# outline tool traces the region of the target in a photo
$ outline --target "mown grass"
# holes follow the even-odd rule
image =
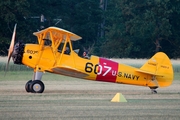
[[[33,70],[32,69],[27,67],[23,65],[21,65],[13,64],[12,60],[9,65],[7,74],[6,79],[15,79],[13,78],[21,79],[21,75],[23,79],[24,78],[27,78],[24,76],[28,76],[28,79],[31,79],[32,77],[33,72],[32,72]],[[123,64],[125,64],[135,67],[139,68],[148,60],[146,59],[111,59],[113,60]],[[180,79],[180,60],[178,59],[176,60],[171,60],[173,66],[174,74],[174,79]],[[3,80],[2,75],[3,77],[5,73],[2,73],[5,71],[6,67],[6,65],[7,57],[0,57],[0,80]],[[44,75],[43,79],[51,79],[51,74],[48,73],[47,77],[46,74]],[[56,80],[56,77],[55,76],[56,76],[60,77],[58,75],[52,75],[54,80],[54,76],[55,78]],[[15,74],[15,76],[11,76],[14,74]],[[10,77],[8,76],[9,74],[10,76]]]
[[[120,58],[112,58],[111,60],[115,61],[119,63],[130,65],[136,67],[140,68],[138,67],[140,67],[147,62],[148,59],[136,59],[124,58],[118,59]],[[14,65],[11,59],[10,63],[9,70],[29,70],[26,66],[20,65]],[[171,62],[173,65],[175,73],[176,72],[180,72],[180,59],[172,59]],[[7,62],[7,57],[1,57],[0,55],[0,71],[4,70]]]
[[[0,120],[26,120],[24,119],[32,120],[153,120],[179,120],[180,116],[179,114],[180,108],[180,97],[178,93],[177,94],[177,89],[180,90],[178,86],[180,82],[174,81],[177,82],[167,89],[161,89],[158,94],[151,94],[149,88],[130,86],[126,85],[112,84],[107,84],[95,82],[89,82],[85,83],[79,80],[52,74],[48,73],[44,74],[43,78],[45,83],[47,83],[45,92],[41,94],[26,93],[24,89],[24,85],[26,81],[24,78],[28,78],[32,76],[32,71],[11,71],[7,73],[6,80],[0,82]],[[120,92],[124,95],[128,102],[126,103],[115,103],[109,102],[117,92]],[[64,81],[59,81],[59,79],[64,79]],[[54,79],[56,81],[50,81],[50,80]],[[13,81],[14,78],[17,81]],[[45,81],[48,79],[50,79],[49,81]],[[3,73],[5,72],[0,72],[0,74]],[[8,79],[11,81],[7,81]],[[74,82],[71,81],[74,80]]]
[[[0,59],[0,81],[5,80],[28,80],[32,79],[33,74],[33,70],[32,69],[27,67],[23,65],[19,65],[13,64],[12,61],[9,65],[8,71],[7,72],[5,77],[4,74],[5,76],[5,71],[6,65],[5,61],[4,61]],[[174,72],[174,80],[180,80],[180,64],[178,62],[174,62],[173,66]],[[43,75],[43,80],[58,80],[60,78],[65,77],[63,76],[57,75],[49,73],[47,73]],[[141,60],[144,62],[139,62],[139,60],[137,64],[136,64],[130,60],[123,60],[123,63],[129,65],[139,68],[140,67],[143,65],[145,60]],[[71,79],[73,78],[68,78]]]
[[[28,80],[32,79],[33,73],[34,72],[31,70],[26,71],[8,71],[5,76],[5,72],[4,71],[0,71],[0,81],[4,81],[13,80],[17,81],[20,80]],[[68,80],[66,79],[70,80],[77,79],[75,78],[69,77],[61,75],[49,73],[47,72],[43,74],[43,78],[41,79],[46,80],[63,80],[65,79]],[[174,75],[174,80],[180,80],[180,74],[177,72],[175,72]]]
[[[10,71],[29,71],[33,69],[27,67],[23,65],[19,65],[11,63],[10,62],[8,69]],[[131,63],[130,61],[125,63],[123,63],[134,67],[140,68],[143,64],[144,63]],[[174,65],[173,63],[173,68],[174,72],[178,72],[176,73],[180,72],[180,64],[176,63]],[[1,62],[0,60],[0,71],[5,71],[6,67],[6,63],[5,62]]]
[[[180,79],[180,64],[173,64],[175,73],[175,80],[173,85],[167,88],[160,89],[158,94],[151,94],[148,88],[124,85],[114,84],[108,84],[88,81],[88,82],[79,79],[53,74],[49,73],[45,73],[42,78],[45,84],[46,83],[46,91],[42,94],[27,93],[24,88],[25,83],[32,78],[33,70],[22,65],[15,65],[11,63],[8,71],[4,77],[5,62],[1,62],[0,65],[1,66],[0,71],[0,119],[5,120],[22,120],[26,119],[39,120],[98,120],[106,120],[110,119],[117,120],[153,120],[151,119],[160,120],[179,120],[180,116],[179,112],[180,110],[180,95],[178,92],[180,91],[179,87],[180,81],[176,81]],[[117,92],[121,92],[126,98],[128,102],[126,103],[115,103],[109,102]],[[131,65],[136,66],[135,64],[127,63]],[[141,66],[141,64],[139,63],[136,65]]]
[[[8,69],[8,71],[27,71],[31,70],[31,69],[23,65],[19,65],[11,63],[10,62]],[[0,63],[0,71],[5,71],[6,67],[6,63]]]
[[[26,71],[10,71],[6,72],[6,73],[5,75],[5,71],[0,71],[0,81],[7,81],[12,80],[10,81],[14,80],[13,81],[23,80],[27,81],[31,79],[32,79],[33,75],[33,70],[30,71],[30,70]],[[56,74],[52,74],[52,73],[45,72],[43,75],[42,80],[43,78],[43,82],[45,80],[49,80],[53,81],[56,80],[54,81],[59,80],[66,80],[64,79],[68,80],[72,80],[75,79],[75,78],[64,76]]]

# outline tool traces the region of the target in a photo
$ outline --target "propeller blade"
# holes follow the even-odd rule
[[[13,52],[14,46],[15,41],[16,29],[17,24],[15,24],[13,33],[10,45],[8,53],[8,60],[6,66],[6,71],[7,71],[11,57]]]

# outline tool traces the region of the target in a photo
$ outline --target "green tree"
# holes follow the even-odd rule
[[[145,0],[147,1],[141,0],[132,1],[128,0],[123,0],[119,1],[117,0],[113,0],[109,2],[107,12],[107,17],[106,21],[107,29],[105,42],[102,47],[102,48],[111,47],[109,43],[112,41],[117,45],[123,49],[121,50],[117,46],[115,51],[114,54],[111,52],[109,52],[108,56],[131,57],[149,57],[154,54],[154,53],[159,51],[163,51],[169,54],[172,54],[168,51],[172,51],[173,50],[165,46],[168,46],[166,45],[172,46],[174,42],[170,38],[172,35],[173,27],[170,20],[174,11],[173,10],[173,5],[170,0]],[[115,38],[111,36],[119,36],[119,38]],[[106,49],[102,49],[103,52]],[[121,46],[125,46],[125,48],[124,48]],[[123,51],[124,49],[124,52],[120,52]],[[119,32],[116,31],[121,31]],[[127,54],[125,55],[122,54]]]
[[[99,30],[99,26],[102,20],[102,11],[99,7],[99,1],[95,0],[83,0],[85,1],[79,0],[75,0],[77,1],[71,0],[63,0],[62,5],[63,3],[63,11],[66,11],[62,13],[62,28],[64,28],[73,32],[81,36],[82,38],[82,40],[81,40],[76,43],[74,43],[74,47],[79,47],[92,48],[93,50],[92,46],[96,43],[99,38],[98,34]]]
[[[168,42],[162,44],[166,44],[162,47],[168,47],[168,50],[170,51],[168,51],[171,58],[179,58],[180,56],[180,51],[179,53],[180,49],[180,21],[179,23],[180,19],[180,4],[179,0],[174,0],[170,2],[169,7],[171,7],[172,11],[173,11],[169,18],[169,22],[170,22],[172,26],[171,30],[172,34],[169,38],[170,43],[171,43],[170,45],[169,42]]]
[[[130,37],[127,37],[126,26],[125,27],[126,18],[124,14],[123,16],[123,12],[121,6],[121,1],[115,0],[113,0],[108,3],[108,5],[107,10],[105,14],[106,23],[105,26],[106,26],[105,31],[105,39],[100,48],[101,50],[102,56],[111,57],[128,57],[132,48],[133,43],[130,41]]]
[[[107,8],[108,9],[102,9],[102,1],[107,2],[103,0],[98,1],[96,0],[49,0],[8,0],[4,1],[0,1],[0,19],[1,23],[0,38],[1,38],[0,45],[1,49],[0,51],[0,55],[7,55],[7,49],[8,49],[14,25],[16,23],[18,24],[17,31],[16,40],[22,40],[26,43],[29,42],[33,43],[37,42],[36,38],[31,34],[41,29],[40,25],[45,27],[44,28],[51,26],[56,26],[73,32],[81,36],[84,38],[76,43],[73,43],[75,48],[83,47],[92,49],[94,54],[107,57],[120,57],[143,58],[152,56],[156,51],[162,51],[168,54],[171,58],[175,58],[180,57],[180,29],[179,31],[180,25],[180,4],[179,0],[145,0],[114,0],[108,1]],[[44,22],[40,22],[40,16],[43,14],[45,18]]]
[[[0,1],[0,19],[1,23],[0,26],[1,27],[0,32],[0,36],[1,40],[0,45],[1,48],[0,55],[4,55],[7,54],[7,50],[9,46],[10,40],[12,35],[14,24],[20,22],[18,21],[22,21],[24,18],[24,16],[28,15],[28,12],[27,7],[29,7],[27,0],[7,0],[5,1]],[[24,35],[21,33],[19,33],[19,35]]]

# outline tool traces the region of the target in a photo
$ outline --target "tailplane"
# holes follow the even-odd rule
[[[170,60],[166,54],[162,52],[159,52],[157,53],[150,59],[139,69],[136,71],[143,73],[145,73],[151,75],[151,78],[148,78],[147,82],[147,86],[152,87],[165,87],[171,85],[173,80],[173,68]]]

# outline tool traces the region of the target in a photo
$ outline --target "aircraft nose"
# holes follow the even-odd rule
[[[25,46],[23,42],[17,42],[14,47],[12,55],[12,58],[14,62],[14,64],[22,64],[22,59],[24,51],[24,46]]]

